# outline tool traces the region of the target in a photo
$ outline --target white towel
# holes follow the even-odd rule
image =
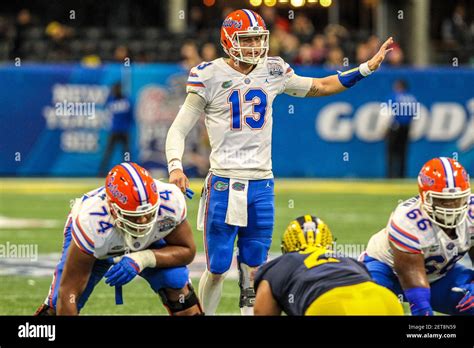
[[[210,174],[208,174],[204,182],[204,188],[203,188],[201,197],[199,203],[197,219],[197,230],[202,231],[204,231],[205,214],[206,210],[207,197],[209,193],[207,188],[211,179],[211,178]]]
[[[230,179],[229,184],[229,196],[225,222],[230,225],[243,227],[247,227],[247,221],[248,217],[247,212],[247,202],[248,184],[249,184],[248,180],[234,179]]]

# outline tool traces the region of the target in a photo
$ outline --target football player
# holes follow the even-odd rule
[[[171,315],[191,315],[202,314],[198,299],[189,281],[188,265],[195,257],[195,246],[190,225],[186,219],[186,203],[182,192],[174,185],[154,180],[145,169],[134,163],[126,162],[116,166],[108,173],[104,186],[85,194],[82,198],[76,199],[65,225],[62,256],[55,270],[49,293],[43,305],[37,310],[36,315],[77,315],[85,304],[97,283],[104,277],[106,283],[119,289],[137,276],[144,278],[158,295]]]
[[[365,266],[354,259],[337,255],[331,250],[332,236],[328,226],[321,220],[313,216],[305,215],[291,222],[282,237],[282,249],[283,255],[263,265],[258,271],[255,278],[256,300],[254,310],[256,315],[280,315],[282,311],[289,315],[403,315],[403,309],[396,296],[387,289],[372,282],[369,274]]]
[[[385,228],[371,237],[365,253],[360,256],[376,282],[388,288],[408,302],[413,315],[432,315],[434,311],[449,314],[474,314],[474,272],[472,268],[467,268],[458,262],[468,252],[472,261],[474,257],[474,197],[471,193],[469,175],[459,162],[451,158],[441,157],[432,159],[423,166],[418,176],[419,195],[399,204],[391,215]]]
[[[321,78],[304,77],[296,75],[291,67],[280,57],[268,57],[269,45],[269,33],[261,16],[250,10],[243,9],[230,13],[223,22],[221,29],[221,44],[228,57],[202,63],[191,69],[187,83],[187,97],[167,135],[166,152],[171,183],[176,184],[184,193],[189,184],[181,163],[185,144],[185,138],[203,113],[211,145],[210,172],[206,178],[199,211],[198,228],[204,231],[204,242],[208,266],[199,283],[199,295],[206,314],[214,314],[219,303],[224,279],[231,265],[235,241],[237,239],[238,254],[237,258],[240,275],[240,305],[242,314],[251,314],[255,295],[253,287],[253,275],[257,267],[265,262],[271,242],[274,219],[274,186],[271,161],[272,105],[275,98],[282,93],[297,97],[312,97],[327,96],[342,92],[373,72],[380,66],[393,40],[388,38],[374,57],[352,70]]]

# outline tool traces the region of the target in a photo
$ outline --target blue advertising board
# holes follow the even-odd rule
[[[130,67],[109,64],[90,69],[79,65],[42,65],[0,66],[0,176],[97,176],[109,133],[110,117],[106,104],[111,85],[120,81],[134,108],[134,125],[130,131],[132,142],[131,153],[125,154],[118,147],[110,161],[110,165],[126,160],[136,161],[148,167],[165,171],[166,165],[164,147],[167,131],[185,97],[186,70],[177,64],[134,64]],[[397,78],[406,80],[419,103],[417,117],[412,123],[408,160],[408,176],[414,177],[423,163],[432,157],[443,156],[457,157],[470,173],[474,175],[474,70],[461,68],[423,69],[390,69],[386,68],[374,74],[343,93],[325,98],[296,98],[285,95],[278,96],[273,105],[273,164],[275,177],[343,177],[380,178],[386,176],[386,154],[385,135],[389,118],[383,115],[383,110],[392,93],[392,84]],[[184,162],[191,175],[202,174],[209,150],[205,140],[205,127],[201,121],[187,138]],[[323,77],[335,72],[314,67],[296,67],[294,71],[303,76]]]

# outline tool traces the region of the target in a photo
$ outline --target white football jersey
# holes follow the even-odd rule
[[[437,225],[431,222],[425,212],[421,207],[421,199],[417,196],[399,204],[392,214],[386,227],[371,237],[366,250],[367,255],[387,264],[393,268],[393,255],[389,242],[399,250],[410,253],[424,254],[425,262],[425,268],[429,283],[441,278],[464,256],[474,244],[474,195],[471,195],[469,209],[466,220],[456,228],[456,238],[452,239]]]
[[[106,199],[105,187],[99,188],[86,194],[81,198],[76,200],[69,217],[72,221],[72,227],[71,231],[72,237],[78,247],[83,251],[99,259],[104,259],[109,257],[146,249],[153,243],[162,239],[172,232],[174,228],[186,219],[186,202],[183,194],[176,185],[155,181],[160,197],[160,206],[158,212],[157,222],[150,233],[144,237],[134,238],[114,226],[113,221]]]
[[[210,166],[213,173],[220,176],[233,177],[244,179],[259,179],[272,177],[271,149],[272,133],[272,105],[276,96],[284,92],[287,81],[293,74],[292,68],[279,57],[269,57],[260,63],[247,75],[240,73],[227,64],[222,57],[211,62],[205,62],[191,69],[187,83],[187,92],[196,93],[205,99],[206,103],[205,114],[205,122],[211,145]]]

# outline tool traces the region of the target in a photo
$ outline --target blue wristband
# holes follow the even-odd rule
[[[412,315],[416,316],[420,316],[433,315],[433,313],[430,302],[431,293],[430,292],[430,288],[424,288],[418,287],[420,288],[414,288],[406,289],[404,292],[408,302],[409,302]]]
[[[338,77],[340,82],[344,87],[349,88],[356,84],[356,82],[357,82],[364,78],[365,76],[361,74],[359,67],[342,72],[338,72]]]

